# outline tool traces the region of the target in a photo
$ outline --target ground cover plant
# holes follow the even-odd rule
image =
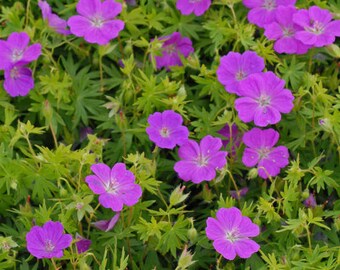
[[[340,263],[340,186],[340,89],[339,85],[340,53],[340,2],[336,0],[327,1],[263,0],[41,0],[0,0],[0,269],[243,269],[336,269]]]

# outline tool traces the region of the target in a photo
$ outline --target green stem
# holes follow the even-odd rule
[[[27,3],[26,8],[25,23],[25,28],[26,28],[28,24],[29,16],[30,2],[32,1],[28,0]]]
[[[104,92],[103,77],[103,69],[102,60],[102,56],[100,52],[99,53],[99,64],[100,80],[100,92]]]
[[[32,155],[32,157],[37,167],[38,167],[38,164],[35,158],[36,158],[36,154],[33,148],[29,139],[28,135],[25,135],[24,137],[26,140],[28,144],[29,150]]]

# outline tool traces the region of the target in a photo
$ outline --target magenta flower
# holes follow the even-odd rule
[[[4,84],[4,88],[9,95],[13,97],[20,96],[26,96],[29,92],[34,86],[34,81],[32,75],[32,71],[24,66],[20,65],[13,65],[13,66],[5,70],[4,78],[5,76]]]
[[[218,131],[218,135],[219,134],[225,137],[227,139],[222,139],[223,148],[224,147],[225,147],[230,143],[232,144],[231,148],[232,152],[232,156],[236,154],[236,150],[240,145],[242,141],[242,136],[239,132],[238,128],[236,124],[233,124],[230,128],[230,125],[226,124],[222,129]]]
[[[20,64],[22,65],[27,64],[35,60],[40,56],[41,52],[41,46],[39,43],[28,46],[30,39],[28,35],[24,32],[21,33],[13,32],[8,37],[7,41],[0,40],[0,69],[5,69],[3,70],[9,69],[13,67],[13,65]]]
[[[68,35],[71,33],[67,28],[67,21],[63,19],[62,19],[58,16],[56,14],[52,13],[52,10],[50,6],[46,1],[40,0],[38,1],[38,5],[41,10],[43,19],[47,21],[49,26],[55,30],[56,32],[64,35]]]
[[[72,236],[69,234],[63,234],[64,229],[63,225],[59,222],[48,221],[42,227],[38,226],[34,226],[26,235],[27,247],[28,251],[34,256],[39,259],[46,258],[59,258],[63,257],[63,249],[69,247],[72,241]]]
[[[191,181],[197,184],[203,181],[210,181],[215,178],[216,174],[216,169],[220,169],[223,168],[227,161],[226,158],[227,152],[223,151],[219,151],[222,146],[222,142],[221,139],[213,137],[209,135],[203,138],[199,144],[191,139],[187,141],[181,145],[178,151],[179,156],[181,160],[175,163],[174,169],[178,174],[179,178],[185,181]]]
[[[289,155],[288,150],[285,146],[281,146],[275,147],[274,146],[278,141],[279,137],[279,133],[273,129],[262,130],[258,128],[254,128],[244,134],[243,139],[244,144],[248,147],[244,151],[242,161],[246,167],[255,167],[258,163],[258,173],[261,178],[266,179],[270,176],[275,176],[279,174],[281,169],[288,165],[288,161]]]
[[[77,233],[76,236],[76,245],[78,254],[80,254],[85,252],[89,249],[92,242],[92,241],[83,237]]]
[[[249,189],[248,187],[245,187],[237,191],[235,190],[230,190],[229,193],[232,198],[236,199],[240,199],[240,198],[245,196],[247,193]]]
[[[164,67],[169,70],[170,67],[175,66],[183,66],[180,56],[187,57],[194,52],[194,48],[192,47],[192,43],[190,39],[186,37],[182,37],[179,32],[174,32],[173,34],[163,37],[159,38],[159,40],[164,40],[161,50],[161,56],[155,56],[155,58],[157,69]]]
[[[120,216],[120,212],[118,212],[109,220],[102,220],[92,223],[92,225],[98,229],[106,232],[111,230],[116,224],[118,221]]]
[[[268,39],[276,40],[274,44],[274,50],[279,53],[296,54],[303,54],[307,52],[310,46],[304,44],[300,41],[295,38],[296,31],[303,30],[303,28],[293,22],[293,16],[298,10],[293,6],[278,6],[275,18],[275,22],[268,24],[264,26],[265,31],[264,34]]]
[[[313,6],[306,10],[302,9],[293,15],[293,22],[303,28],[295,34],[296,39],[300,40],[304,44],[316,47],[322,47],[334,43],[336,37],[340,37],[340,20],[332,21],[332,15],[328,10],[322,9],[317,6]]]
[[[239,84],[246,78],[251,74],[262,72],[265,66],[264,60],[254,52],[250,51],[246,51],[242,54],[235,52],[230,52],[225,56],[221,57],[220,64],[216,72],[218,81],[225,86],[225,90],[230,93],[234,93],[238,94]]]
[[[188,15],[192,13],[193,13],[197,16],[200,16],[204,14],[209,8],[211,4],[211,0],[178,0],[176,4],[176,8],[184,15]]]
[[[104,45],[108,43],[113,39],[117,37],[119,33],[124,27],[124,21],[114,19],[122,10],[122,5],[114,0],[106,0],[102,3],[101,0],[79,0],[79,1],[76,7],[77,11],[80,15],[76,15],[69,18],[68,23],[70,27],[70,31],[75,35],[79,37],[84,37],[85,41],[92,43],[96,43],[100,45]]]
[[[277,124],[281,119],[281,113],[288,113],[292,110],[294,98],[290,90],[284,89],[285,81],[280,79],[272,72],[268,72],[264,73],[260,73],[252,75],[246,80],[241,82],[239,89],[239,93],[242,97],[235,100],[235,107],[238,112],[238,116],[242,121],[246,122],[254,121],[255,125],[262,127],[264,127],[270,124]]]
[[[142,188],[137,184],[135,184],[135,177],[131,171],[127,170],[124,163],[118,163],[114,165],[112,169],[107,165],[102,163],[98,163],[91,166],[91,170],[96,175],[91,175],[86,177],[85,181],[89,186],[92,191],[96,194],[99,194],[99,201],[102,206],[106,208],[110,208],[114,211],[121,211],[124,205],[131,206],[137,203],[142,194]]]
[[[309,196],[305,201],[304,199],[303,205],[304,203],[305,207],[311,208],[315,208],[317,205],[314,195],[311,192]]]
[[[271,23],[275,21],[275,16],[276,10],[278,6],[284,6],[295,5],[296,0],[243,0],[243,4],[248,8],[250,9],[249,13],[248,14],[248,18],[249,22],[254,24],[260,27],[262,27],[267,24]]]
[[[173,149],[176,145],[180,145],[188,139],[189,132],[186,126],[182,126],[183,120],[181,115],[171,110],[167,110],[161,113],[156,112],[148,117],[148,122],[150,126],[146,130],[150,140],[155,143],[158,147],[162,148]]]
[[[250,218],[243,216],[240,210],[234,206],[230,208],[220,208],[216,214],[216,219],[209,217],[207,220],[206,234],[209,240],[213,240],[213,245],[217,252],[221,254],[226,260],[233,260],[237,255],[242,258],[249,258],[254,253],[258,251],[261,247],[255,242],[249,238],[259,236],[260,230],[259,226],[253,223]]]

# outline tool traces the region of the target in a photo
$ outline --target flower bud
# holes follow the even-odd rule
[[[253,168],[249,171],[248,176],[249,179],[253,179],[257,178],[258,174],[258,170],[257,168]]]
[[[184,201],[189,195],[189,193],[187,194],[183,194],[183,192],[185,188],[185,186],[179,187],[181,186],[177,186],[173,192],[171,193],[170,198],[170,203],[171,205],[175,205],[180,203]]]
[[[178,266],[177,269],[179,269],[183,270],[188,269],[188,267],[194,263],[196,262],[192,260],[193,256],[190,252],[191,251],[187,251],[187,248],[186,245],[180,257],[178,262]]]
[[[326,118],[321,118],[323,119],[319,119],[319,124],[324,130],[328,132],[332,132],[332,125],[330,119]]]
[[[205,185],[204,186],[202,194],[204,201],[209,202],[211,202],[214,196],[211,190],[207,184]]]
[[[194,243],[196,242],[197,234],[197,230],[193,227],[189,229],[187,233],[188,239],[189,237],[190,242]]]
[[[302,199],[304,199],[304,200],[308,198],[310,194],[308,189],[307,189],[303,191],[301,195]]]

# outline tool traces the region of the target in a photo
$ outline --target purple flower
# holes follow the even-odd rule
[[[267,24],[274,22],[275,18],[275,15],[277,7],[282,5],[283,6],[295,5],[296,0],[243,0],[243,4],[248,8],[250,9],[249,13],[248,14],[248,18],[249,22],[254,24],[260,27],[262,27]]]
[[[67,21],[63,19],[60,18],[60,17],[53,13],[51,8],[47,2],[42,0],[38,0],[38,5],[41,10],[43,19],[47,21],[49,26],[55,30],[56,32],[64,35],[68,35],[71,33],[67,28]]]
[[[246,51],[242,54],[235,52],[230,52],[225,56],[221,57],[220,64],[216,72],[217,76],[219,82],[225,86],[226,91],[230,93],[234,93],[238,94],[238,90],[240,82],[247,78],[251,74],[262,72],[265,66],[264,59],[260,57],[254,52],[250,51]]]
[[[248,187],[245,187],[237,191],[235,190],[230,190],[229,193],[231,197],[235,199],[239,199],[247,194],[248,190],[249,190]]]
[[[216,214],[216,219],[209,217],[207,220],[206,234],[209,240],[213,240],[213,245],[217,252],[221,254],[225,259],[230,260],[235,259],[236,255],[240,256],[242,258],[249,258],[254,253],[258,251],[260,247],[256,242],[249,238],[259,236],[260,230],[259,226],[253,223],[250,218],[243,216],[240,210],[234,206],[230,208],[220,208]]]
[[[32,75],[32,71],[24,66],[20,65],[13,65],[13,66],[5,70],[5,74],[4,75],[5,79],[4,84],[4,88],[9,95],[13,97],[20,96],[26,96],[29,92],[34,86],[34,81]]]
[[[118,212],[109,220],[102,220],[92,223],[92,225],[98,229],[106,232],[111,230],[115,225],[118,221],[120,216],[120,212]]]
[[[278,6],[275,18],[275,22],[268,24],[264,26],[265,30],[264,34],[268,39],[277,40],[274,44],[274,48],[276,52],[280,53],[295,54],[303,54],[307,52],[310,46],[304,44],[300,41],[295,38],[296,31],[303,30],[303,28],[293,22],[293,16],[298,10],[293,6]]]
[[[209,135],[203,138],[199,144],[191,139],[187,141],[181,145],[178,151],[179,156],[181,160],[175,163],[174,169],[178,174],[179,178],[185,181],[191,181],[197,184],[203,181],[210,181],[215,178],[216,174],[216,169],[221,169],[226,164],[227,160],[226,161],[227,152],[223,151],[219,151],[222,146],[222,142],[220,138],[215,138]]]
[[[4,70],[8,69],[13,68],[13,65],[20,64],[22,65],[27,64],[35,60],[40,56],[41,52],[41,45],[37,43],[30,46],[28,46],[30,39],[28,35],[24,32],[21,33],[13,32],[8,37],[7,41],[0,40],[0,69],[4,69]]]
[[[59,222],[48,221],[42,227],[38,226],[34,226],[26,235],[27,247],[28,251],[34,256],[39,259],[46,258],[59,258],[63,257],[63,249],[69,247],[72,241],[72,236],[69,234],[63,234],[64,229],[62,224]]]
[[[252,167],[258,165],[258,172],[260,177],[266,179],[270,176],[275,176],[279,174],[281,169],[288,165],[288,161],[289,155],[288,150],[285,146],[281,146],[275,147],[274,146],[278,141],[279,137],[279,133],[273,129],[262,130],[258,128],[254,128],[244,134],[243,139],[244,144],[248,147],[244,151],[242,161],[246,167]]]
[[[158,147],[162,148],[173,149],[176,145],[180,145],[188,139],[189,132],[186,126],[182,126],[183,120],[181,115],[171,110],[167,110],[161,113],[156,112],[148,117],[148,122],[150,126],[146,130],[150,140],[155,143]]]
[[[240,145],[242,141],[242,136],[239,132],[238,128],[236,124],[233,124],[230,128],[230,125],[226,124],[222,129],[218,131],[218,133],[226,138],[227,139],[222,140],[223,147],[226,147],[231,141],[232,145],[231,148],[232,152],[232,156],[236,154],[236,150]]]
[[[280,79],[272,72],[267,72],[265,73],[260,73],[252,75],[241,83],[239,89],[239,93],[242,97],[235,100],[235,107],[238,112],[238,116],[242,121],[246,122],[254,121],[255,125],[262,127],[264,127],[270,124],[277,124],[281,119],[281,113],[288,113],[292,110],[294,98],[290,90],[284,89],[285,81]]]
[[[85,140],[86,139],[88,134],[93,134],[93,129],[90,127],[82,127],[80,130],[80,140],[81,142]]]
[[[306,207],[311,208],[315,208],[317,205],[314,195],[311,192],[309,196],[306,200],[305,199],[303,203]]]
[[[204,14],[209,8],[211,4],[211,0],[178,0],[176,4],[176,8],[184,15],[188,15],[192,13],[193,13],[197,16],[200,16]]]
[[[175,32],[170,35],[163,37],[159,38],[159,40],[164,40],[161,50],[161,56],[155,56],[155,58],[157,69],[161,69],[163,67],[167,68],[169,71],[169,67],[174,66],[181,66],[183,65],[180,57],[180,53],[183,57],[187,57],[194,52],[194,48],[192,47],[192,43],[190,39],[186,37],[182,37],[179,32]]]
[[[321,47],[332,44],[335,40],[335,36],[340,36],[340,20],[332,21],[332,17],[331,13],[327,10],[322,9],[317,6],[313,6],[306,10],[302,9],[293,15],[293,22],[302,27],[302,29],[296,33],[295,37],[303,43],[312,46],[317,47]]]
[[[124,21],[114,19],[122,10],[122,5],[118,3],[113,0],[106,0],[102,3],[101,0],[79,0],[79,1],[76,7],[77,11],[80,15],[73,16],[68,20],[68,24],[70,27],[70,31],[75,35],[79,37],[84,37],[85,41],[92,43],[96,43],[100,45],[104,45],[108,43],[113,39],[117,37],[119,33],[124,27]]]
[[[114,165],[112,169],[107,165],[102,163],[98,163],[91,166],[91,170],[95,175],[87,176],[85,180],[89,187],[95,194],[99,194],[99,201],[103,207],[110,208],[114,211],[121,211],[124,205],[131,206],[137,203],[142,194],[142,188],[137,184],[135,184],[135,177],[132,172],[126,169],[125,163],[118,163]]]
[[[75,244],[76,244],[78,254],[80,254],[86,252],[89,248],[92,242],[92,241],[83,237],[77,233],[76,236],[76,240],[77,240]]]

